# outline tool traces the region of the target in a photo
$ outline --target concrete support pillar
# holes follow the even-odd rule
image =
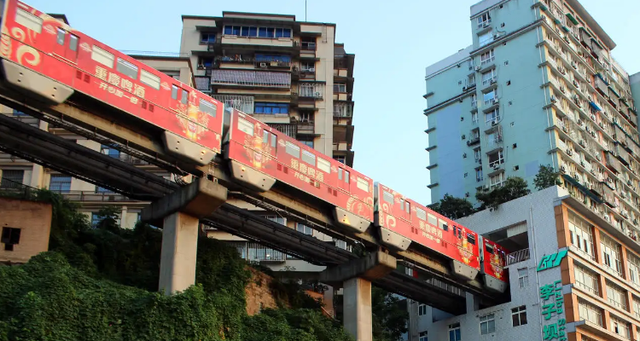
[[[197,247],[200,226],[199,222],[201,218],[208,216],[224,203],[227,198],[227,189],[216,182],[212,182],[205,178],[201,178],[165,197],[154,202],[141,212],[141,220],[163,228],[163,237],[161,254],[159,290],[168,295],[183,291],[195,283]]]
[[[371,282],[367,280],[359,278],[352,278],[344,282],[344,294],[343,305],[344,327],[347,332],[354,336],[357,341],[372,341],[372,313]]]
[[[199,219],[184,213],[176,212],[164,218],[159,285],[159,291],[169,295],[186,290],[190,286],[195,283],[196,269],[197,244],[199,224]]]
[[[479,302],[473,294],[469,293],[465,293],[466,299],[466,310],[467,314],[470,314],[478,310],[479,310]]]
[[[356,341],[372,341],[372,329],[371,280],[382,278],[397,268],[397,260],[392,256],[378,251],[369,254],[362,258],[354,260],[348,263],[344,264],[324,270],[320,275],[319,281],[325,283],[331,284],[335,289],[341,286],[343,287],[343,319],[344,326],[348,333],[355,337]]]

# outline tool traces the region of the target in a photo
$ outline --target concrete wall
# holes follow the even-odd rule
[[[0,262],[22,263],[26,263],[31,257],[48,250],[50,232],[52,215],[52,209],[51,204],[6,198],[0,198],[0,228],[15,228],[20,229],[20,237],[18,243],[13,246],[13,251],[6,250],[5,244],[0,241]]]

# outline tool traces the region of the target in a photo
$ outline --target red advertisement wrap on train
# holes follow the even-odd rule
[[[228,158],[319,198],[371,222],[373,221],[373,181],[369,178],[341,163],[309,147],[252,117],[237,110],[231,109],[230,134],[228,149]]]
[[[10,82],[12,68],[25,68],[35,71],[40,79],[32,79],[18,80],[20,86],[37,93],[43,78],[40,74],[60,84],[58,92],[46,97],[58,103],[63,103],[73,92],[78,91],[157,126],[176,135],[168,137],[167,147],[172,153],[177,151],[172,144],[179,144],[176,139],[185,141],[181,146],[189,158],[196,157],[205,165],[221,150],[221,140],[223,117],[223,104],[187,85],[73,29],[64,23],[19,1],[8,0],[3,15],[0,46],[0,56],[3,60],[3,66]],[[207,153],[207,160],[201,157]],[[203,147],[207,150],[194,150]]]
[[[381,228],[385,228],[407,238],[413,242],[436,251],[476,270],[480,270],[479,253],[479,244],[478,235],[474,232],[400,194],[387,186],[377,183],[376,188],[377,193],[378,224]]]
[[[495,278],[505,283],[507,280],[505,269],[506,263],[506,253],[503,247],[488,239],[484,238],[483,257],[483,272],[487,275]]]

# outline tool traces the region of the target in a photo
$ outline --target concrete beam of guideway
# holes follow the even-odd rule
[[[200,219],[210,215],[227,200],[227,189],[221,185],[206,178],[202,178],[154,202],[141,212],[141,220],[163,226],[159,286],[159,290],[168,295],[183,291],[195,283],[196,269],[197,244],[199,233]]]
[[[327,269],[320,274],[319,280],[324,283],[329,283],[336,287],[342,286],[344,288],[343,295],[343,315],[344,327],[349,333],[355,337],[356,341],[372,341],[372,312],[371,281],[384,277],[396,269],[397,261],[393,256],[379,251],[368,254],[367,256],[353,260],[348,263],[343,264]]]

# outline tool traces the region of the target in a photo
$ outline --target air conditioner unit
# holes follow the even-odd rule
[[[260,62],[259,65],[261,68],[265,68],[267,67],[267,63],[265,62]]]
[[[480,66],[476,66],[475,69],[475,71],[480,71],[481,69],[481,67]]]
[[[608,215],[604,215],[604,220],[608,222],[610,221],[610,217]]]
[[[552,103],[555,103],[557,101],[556,97],[552,95],[550,99]]]
[[[561,172],[566,172],[566,167],[563,165],[561,166],[560,167]]]
[[[491,124],[493,125],[491,126],[494,126],[498,124],[498,121],[497,120],[493,120]]]
[[[486,28],[490,26],[490,22],[484,22],[482,26],[484,28]]]

